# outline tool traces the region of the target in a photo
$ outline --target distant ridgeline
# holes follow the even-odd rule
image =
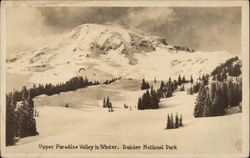
[[[34,103],[32,99],[37,96],[44,94],[48,95],[48,96],[61,93],[60,92],[74,91],[78,89],[87,87],[88,86],[101,84],[97,81],[91,83],[87,78],[79,77],[74,77],[66,82],[55,85],[49,84],[39,84],[38,86],[34,85],[32,88],[28,89],[24,86],[21,91],[14,91],[6,94],[6,145],[13,145],[17,139],[22,137],[33,136],[39,134],[36,129],[36,122],[34,118]],[[109,84],[121,78],[115,78],[110,80],[106,80],[103,84]]]
[[[194,49],[193,49],[186,47],[178,46],[174,46],[175,49],[178,50],[189,52],[194,52]]]

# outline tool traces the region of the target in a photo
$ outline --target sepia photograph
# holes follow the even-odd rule
[[[249,3],[245,1],[215,1],[211,2],[201,1],[135,1],[131,2],[119,1],[37,1],[3,1],[1,5],[1,157],[106,157],[110,156],[132,157],[136,156],[161,157],[249,157],[249,12]]]

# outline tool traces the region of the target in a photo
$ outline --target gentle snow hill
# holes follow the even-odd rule
[[[100,152],[105,153],[109,153],[130,154],[134,153],[174,154],[201,154],[236,155],[241,153],[240,148],[235,145],[242,141],[241,113],[224,116],[201,118],[193,118],[193,112],[196,95],[189,95],[185,92],[176,92],[173,97],[162,99],[160,103],[161,108],[156,110],[138,110],[133,106],[126,109],[121,106],[125,103],[130,106],[137,102],[138,96],[142,93],[136,81],[131,81],[135,88],[124,88],[118,91],[117,86],[121,87],[128,81],[117,81],[111,85],[101,85],[93,86],[83,89],[72,92],[67,92],[51,96],[39,96],[35,99],[41,99],[35,101],[35,107],[39,112],[39,117],[36,117],[37,125],[39,136],[23,138],[18,141],[17,145],[13,146],[7,147],[6,151],[10,153],[49,154],[54,153],[77,154],[87,153],[91,154]],[[38,148],[39,144],[53,145],[58,144],[65,145],[72,144],[76,145],[81,144],[96,145],[103,144],[118,145],[121,149],[123,144],[127,145],[131,144],[142,145],[176,145],[179,150],[98,150],[92,151],[79,149],[75,150],[42,150]],[[167,119],[167,113],[172,113],[175,115],[177,112],[183,116],[183,121],[184,127],[177,129],[165,130]],[[101,108],[103,96],[109,95],[114,106],[114,112],[109,113],[107,108]],[[62,104],[66,99],[71,107],[65,108]]]
[[[145,78],[150,81],[156,78],[160,80],[165,80],[169,77],[175,77],[180,74],[185,75],[188,79],[192,74],[194,78],[202,74],[211,72],[219,64],[224,62],[229,58],[233,56],[225,51],[217,52],[192,52],[180,50],[168,44],[166,39],[158,37],[148,36],[118,27],[108,25],[84,24],[75,28],[68,33],[62,35],[60,39],[53,41],[50,45],[24,52],[12,58],[7,60],[7,72],[13,74],[29,74],[29,83],[51,83],[55,84],[60,82],[64,82],[75,76],[80,75],[85,76],[94,81],[96,80],[101,81],[115,77],[129,78],[140,79]]]
[[[63,92],[58,95],[46,96],[48,95],[42,95],[38,96],[34,99],[35,105],[38,105],[38,107],[43,106],[48,106],[65,107],[66,104],[68,104],[70,108],[75,108],[79,109],[88,110],[87,111],[94,108],[101,107],[103,106],[103,99],[109,97],[112,102],[113,106],[114,107],[118,108],[122,108],[125,103],[129,106],[135,107],[137,104],[137,99],[141,96],[144,91],[141,91],[140,86],[141,88],[141,81],[136,80],[132,80],[122,79],[114,82],[109,85],[103,85],[89,86],[86,88],[79,89],[75,91],[65,92]]]

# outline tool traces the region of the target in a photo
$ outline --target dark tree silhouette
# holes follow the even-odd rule
[[[141,90],[149,89],[150,87],[149,83],[144,80],[146,79],[142,79]]]

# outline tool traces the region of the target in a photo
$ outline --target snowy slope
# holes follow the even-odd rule
[[[179,50],[169,45],[166,40],[159,37],[146,36],[135,32],[118,27],[108,25],[84,24],[63,35],[60,39],[53,41],[50,45],[36,49],[21,53],[17,56],[7,60],[7,72],[12,73],[31,74],[29,80],[30,83],[54,83],[63,82],[77,75],[87,76],[91,80],[97,80],[101,81],[115,77],[128,77],[138,79],[145,78],[150,80],[155,78],[160,79],[165,79],[172,75],[174,77],[180,74],[188,76],[193,75],[195,78],[204,73],[210,73],[216,66],[232,56],[225,51],[217,52],[191,52]]]
[[[173,154],[190,154],[195,155],[200,154],[237,155],[241,153],[241,149],[236,147],[236,143],[242,141],[241,128],[241,113],[226,116],[203,118],[193,118],[193,112],[196,95],[187,95],[186,92],[176,92],[173,97],[162,99],[160,105],[161,109],[138,111],[133,106],[142,92],[139,88],[138,82],[129,80],[132,86],[128,88],[124,85],[128,80],[121,80],[109,85],[93,86],[86,89],[82,89],[72,92],[66,92],[59,95],[37,97],[35,101],[35,108],[39,111],[40,115],[37,119],[37,127],[39,132],[39,136],[24,138],[20,140],[16,146],[7,147],[7,152],[13,154],[17,153],[42,154],[61,153],[68,154],[87,153],[92,154],[100,152],[126,154],[142,153]],[[42,150],[38,148],[39,144],[52,145],[58,144],[65,145],[71,144],[76,145],[80,144],[97,145],[101,144],[116,145],[121,149],[123,144],[128,145],[141,145],[145,144],[150,145],[176,145],[179,150],[97,150],[93,151],[80,149],[72,150]],[[184,127],[177,129],[169,130],[165,130],[166,125],[167,113],[174,113],[182,114],[183,118]],[[113,113],[109,113],[106,109],[101,107],[103,96],[110,96],[112,102],[115,108]],[[123,108],[124,103],[132,107],[132,110]],[[70,108],[63,107],[66,100],[70,106]]]

